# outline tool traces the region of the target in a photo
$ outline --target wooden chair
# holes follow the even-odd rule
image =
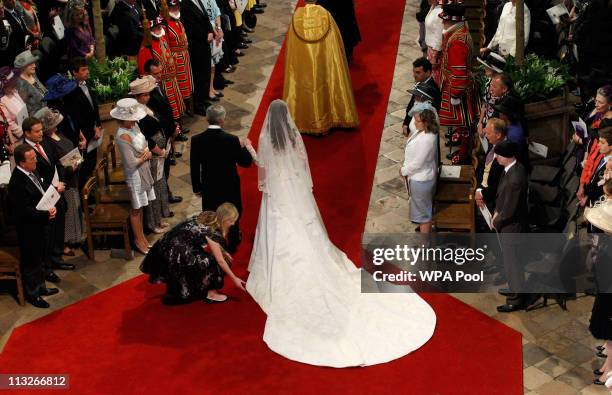
[[[17,295],[18,301],[21,306],[25,305],[25,300],[20,268],[19,248],[14,246],[8,247],[3,246],[0,250],[0,280],[12,280],[16,281]]]
[[[90,259],[95,261],[93,242],[93,236],[100,235],[122,235],[124,240],[124,247],[126,260],[130,260],[132,255],[129,234],[129,206],[122,204],[115,204],[111,203],[103,204],[97,201],[91,213],[88,201],[91,194],[97,187],[97,182],[96,177],[91,177],[86,183],[82,190],[83,200],[83,207],[85,223],[87,235],[88,251],[88,255]]]
[[[441,179],[438,182],[436,194],[434,198],[434,223],[438,231],[442,230],[451,231],[466,231],[474,234],[476,229],[475,222],[475,199],[476,179],[474,175],[469,184],[448,182]]]
[[[104,168],[104,177],[105,185],[125,184],[125,178],[123,166],[117,164],[116,149],[116,144],[114,135],[109,135],[109,142],[104,152],[104,157],[108,163]]]
[[[100,174],[103,174],[108,165],[106,158],[102,158],[98,163],[94,171],[94,176],[98,185],[96,189],[96,202],[103,203],[128,203],[131,201],[130,192],[126,184],[119,184],[111,185],[104,182],[106,177],[100,179]]]

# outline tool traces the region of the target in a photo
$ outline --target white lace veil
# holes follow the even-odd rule
[[[306,150],[301,136],[291,117],[286,103],[281,100],[274,100],[269,107],[259,140],[257,158],[259,169],[258,179],[259,183],[259,188],[262,192],[272,195],[280,193],[289,194],[295,197],[312,193],[312,182]]]

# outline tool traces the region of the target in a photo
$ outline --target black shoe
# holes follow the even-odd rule
[[[254,29],[250,28],[243,24],[242,27],[245,32],[249,33],[253,33],[254,31]]]
[[[265,11],[261,8],[257,8],[256,6],[254,6],[251,11],[255,14],[263,14],[264,12]]]
[[[45,276],[46,281],[48,281],[52,283],[57,283],[61,282],[61,280],[54,272],[50,272]]]
[[[178,135],[175,139],[175,141],[182,141],[180,142],[188,141],[188,137],[182,133]],[[176,152],[175,153],[176,155]]]
[[[47,302],[39,296],[39,297],[34,298],[26,300],[29,302],[27,303],[29,303],[35,307],[40,308],[49,308],[50,306],[48,302]]]
[[[190,129],[187,127],[181,125],[181,133],[185,134],[190,132]]]
[[[40,295],[43,296],[50,296],[59,293],[59,290],[56,288],[44,288],[40,291]]]
[[[170,158],[169,160],[169,164],[172,166],[175,166],[177,163],[175,159],[174,158]]]
[[[607,355],[605,354],[601,351],[600,351],[596,353],[596,356],[602,358],[607,358]]]
[[[219,98],[224,97],[224,94],[222,92],[218,92],[214,95]]]
[[[242,42],[239,44],[238,44],[237,48],[242,49],[248,49],[249,47],[246,43]]]
[[[221,100],[219,98],[215,96],[216,97],[209,97],[209,100],[213,102],[217,102]]]
[[[448,139],[450,139],[451,138],[453,133],[455,132],[451,130],[449,130],[445,133],[444,137]]]
[[[248,38],[244,38],[243,37],[242,42],[246,44],[251,44],[252,42],[252,40]]]
[[[70,263],[62,262],[64,263],[58,263],[53,265],[52,267],[53,269],[62,270],[73,270],[75,269],[75,265]]]
[[[232,66],[228,66],[225,70],[222,71],[225,73],[232,73],[236,71],[236,68]]]
[[[503,296],[507,296],[514,295],[509,289],[505,288],[502,288],[498,290],[498,293]]]
[[[604,372],[598,369],[596,369],[592,372],[596,375],[599,376],[603,375]]]
[[[171,211],[167,214],[169,215],[164,218],[171,218],[175,216],[175,213]]]
[[[169,203],[179,203],[183,201],[183,198],[180,196],[172,196],[170,197],[169,198]]]
[[[593,382],[593,384],[598,385],[603,385],[601,386],[605,385],[605,381],[601,381],[600,379],[595,379]]]
[[[523,309],[523,306],[519,305],[508,304],[504,304],[504,305],[497,306],[497,311],[500,312],[506,313],[521,310]]]
[[[174,154],[175,158],[181,158],[183,155],[183,153],[181,152],[175,152]]]
[[[262,8],[266,8],[267,6],[267,4],[266,3],[258,2],[257,2],[256,6]]]
[[[605,347],[600,345],[601,346],[597,346],[596,349],[596,351],[604,351],[605,349]]]

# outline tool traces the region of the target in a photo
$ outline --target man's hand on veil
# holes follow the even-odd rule
[[[232,279],[237,288],[241,289],[242,291],[246,291],[246,282],[239,278],[239,277],[236,276]]]

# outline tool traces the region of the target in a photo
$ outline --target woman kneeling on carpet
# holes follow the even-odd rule
[[[215,212],[207,211],[184,221],[176,226],[156,242],[143,261],[141,267],[142,272],[150,275],[149,281],[153,283],[166,282],[167,293],[163,300],[164,304],[171,305],[188,303],[202,296],[207,303],[217,303],[224,302],[229,298],[216,290],[223,288],[225,274],[229,277],[240,290],[245,290],[245,282],[236,276],[229,267],[233,258],[224,250],[225,240],[229,228],[235,223],[239,216],[236,207],[230,203],[223,203]]]

